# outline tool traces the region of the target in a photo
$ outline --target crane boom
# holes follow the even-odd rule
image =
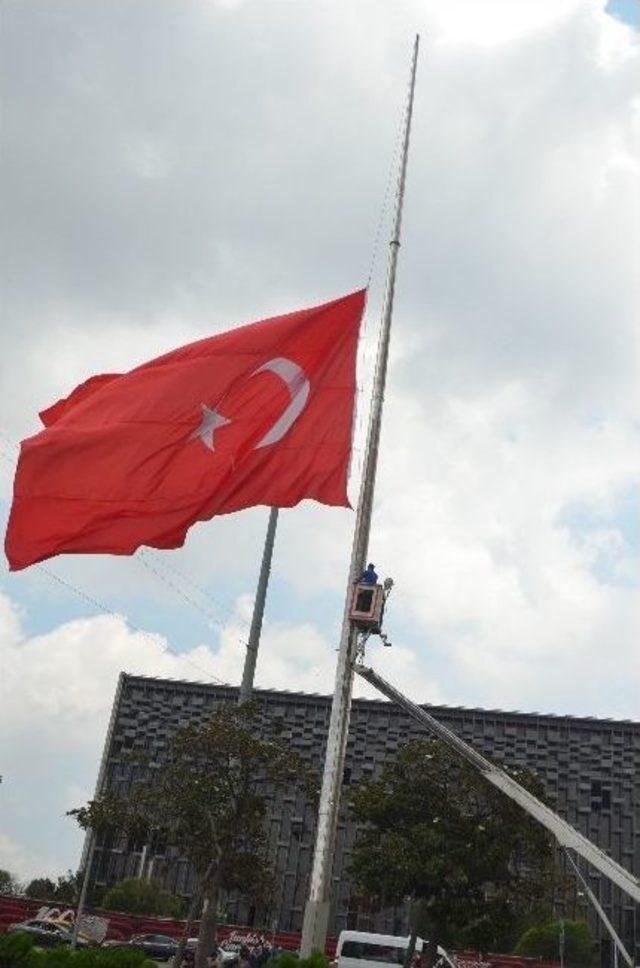
[[[599,901],[581,873],[577,864],[567,849],[565,848],[564,852],[567,859],[584,891],[591,902],[602,922],[605,926],[622,956],[629,968],[633,968],[633,961]]]
[[[355,670],[358,674],[438,737],[450,748],[478,769],[490,783],[502,791],[551,832],[561,846],[572,849],[616,885],[637,903],[640,903],[640,881],[572,826],[520,785],[502,769],[488,760],[424,709],[411,701],[372,669],[356,662]]]

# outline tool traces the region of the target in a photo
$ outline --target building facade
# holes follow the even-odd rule
[[[429,706],[429,712],[482,752],[512,767],[527,767],[539,774],[552,804],[563,817],[635,875],[640,876],[640,723],[501,711]],[[98,781],[98,788],[125,791],[134,777],[128,753],[143,750],[160,763],[173,732],[182,724],[203,722],[220,703],[238,701],[235,687],[120,675]],[[298,792],[279,792],[271,796],[266,828],[278,886],[269,911],[257,911],[243,899],[229,900],[228,917],[234,923],[297,931],[301,929],[315,835],[315,810]],[[344,776],[345,788],[380,769],[406,740],[426,735],[416,722],[390,702],[356,699],[353,704]],[[269,726],[321,772],[332,698],[326,696],[256,690],[255,697]],[[189,897],[193,886],[188,864],[161,844],[135,844],[117,840],[97,842],[92,864],[92,883],[105,886],[126,877],[153,872],[174,892]],[[334,866],[330,930],[335,933],[348,926],[394,933],[406,931],[403,913],[395,910],[370,916],[353,903],[348,867],[356,833],[343,798]],[[582,870],[635,961],[640,965],[640,912],[631,900],[597,872]],[[579,895],[559,914],[572,918],[578,913],[588,916],[597,935],[603,933]],[[608,962],[609,942],[603,938],[604,963]]]

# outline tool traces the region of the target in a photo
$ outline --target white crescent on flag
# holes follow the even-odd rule
[[[310,391],[310,386],[309,382],[300,366],[286,358],[274,358],[255,370],[252,375],[262,372],[269,371],[280,377],[288,387],[291,397],[291,401],[281,416],[255,447],[258,448],[273,444],[282,439],[289,430],[305,408]]]
[[[271,372],[280,377],[288,388],[291,399],[289,404],[279,418],[257,444],[256,449],[275,444],[285,436],[305,408],[310,392],[310,383],[301,367],[287,358],[274,358],[254,370],[250,375],[251,377],[262,372]],[[198,437],[209,450],[215,450],[214,435],[217,429],[232,422],[215,410],[201,403],[202,415],[200,426],[191,434],[191,439]]]

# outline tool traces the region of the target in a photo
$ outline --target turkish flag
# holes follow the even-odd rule
[[[95,375],[40,415],[46,429],[22,443],[5,546],[12,571],[61,553],[131,554],[142,545],[160,548],[180,548],[192,523],[255,505],[292,507],[306,497],[333,506],[349,506],[347,487],[355,403],[357,341],[366,292],[359,291],[323,305],[247,325],[182,347],[124,374]]]

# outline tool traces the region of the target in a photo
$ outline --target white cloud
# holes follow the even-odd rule
[[[442,32],[442,39],[447,43],[480,46],[491,46],[510,42],[568,18],[579,7],[589,7],[596,12],[600,4],[583,0],[520,0],[516,4],[510,0],[486,0],[481,4],[473,3],[468,0],[449,0],[449,2],[432,6],[435,22]]]
[[[22,848],[8,836],[0,831],[0,867],[10,873],[21,883],[19,878],[16,872],[20,872],[27,877],[31,878],[32,874],[29,868],[29,862],[25,858]]]
[[[634,684],[640,672],[635,636],[639,614],[636,585],[638,554],[620,526],[604,529],[598,526],[584,538],[567,524],[565,514],[576,502],[612,515],[619,495],[635,486],[640,470],[636,429],[633,424],[589,425],[571,413],[563,418],[549,412],[548,403],[539,399],[534,387],[521,387],[463,402],[453,399],[441,413],[429,416],[398,394],[390,409],[383,489],[388,496],[378,517],[377,558],[391,564],[398,585],[389,609],[389,622],[400,611],[427,637],[438,660],[438,682],[457,702],[635,718],[639,712]],[[607,555],[605,575],[594,568]],[[408,490],[405,481],[422,482]]]
[[[20,877],[59,873],[77,864],[81,837],[64,813],[90,796],[97,776],[97,768],[119,671],[123,669],[146,674],[190,679],[208,675],[215,661],[207,648],[194,649],[182,658],[170,654],[162,637],[131,631],[120,616],[104,615],[63,623],[45,634],[29,637],[22,633],[19,615],[6,596],[0,594],[0,642],[3,722],[2,739],[4,822],[8,837],[0,846],[3,867],[16,868]]]
[[[5,821],[7,832],[0,841],[0,864],[25,879],[38,875],[54,875],[76,865],[82,838],[64,812],[91,797],[119,672],[188,680],[240,682],[244,656],[241,640],[247,631],[242,621],[251,613],[251,600],[246,596],[238,602],[237,615],[222,632],[217,650],[202,645],[182,653],[170,652],[163,637],[130,629],[122,616],[102,615],[66,622],[41,635],[28,637],[22,632],[19,614],[8,598],[0,593],[0,657],[3,676],[2,694],[3,728],[0,749],[4,772],[1,794],[5,799]],[[256,686],[326,694],[332,692],[336,651],[311,623],[265,625],[256,675]],[[418,676],[425,687],[417,656],[402,647],[394,652],[403,672],[393,678],[406,686]],[[371,688],[356,681],[356,695],[373,695]],[[381,657],[380,670],[390,670],[386,655]]]

